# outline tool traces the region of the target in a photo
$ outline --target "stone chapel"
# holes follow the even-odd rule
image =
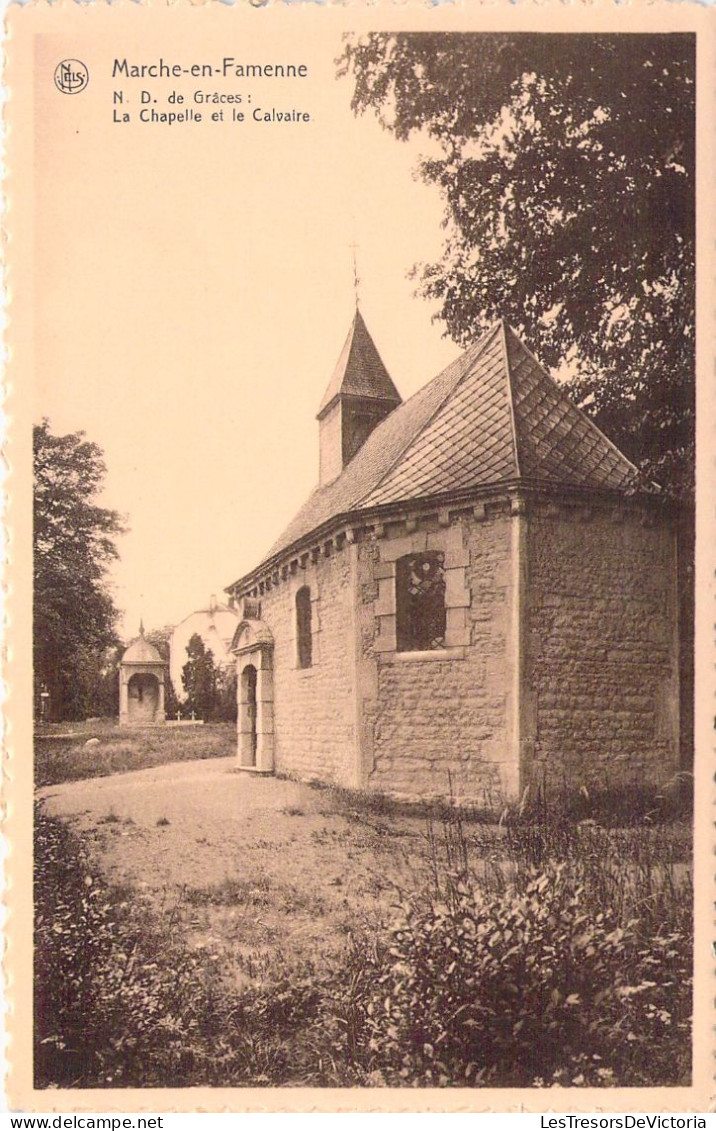
[[[238,664],[238,764],[247,771],[284,774],[409,798],[452,797],[461,803],[495,806],[546,780],[558,788],[665,781],[679,769],[679,713],[676,548],[674,520],[657,489],[641,481],[636,469],[557,385],[506,322],[500,321],[435,378],[403,404],[358,310],[319,410],[320,483],[261,563],[226,589],[240,616],[232,646]]]

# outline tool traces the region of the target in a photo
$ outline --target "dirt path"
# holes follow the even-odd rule
[[[424,821],[405,817],[381,821],[338,812],[330,792],[298,783],[238,773],[234,757],[168,764],[146,770],[46,787],[38,791],[48,813],[66,820],[87,839],[103,873],[114,884],[124,886],[132,903],[157,913],[179,915],[190,945],[212,949],[227,969],[231,965],[237,973],[260,970],[276,948],[298,960],[340,947],[356,923],[374,923],[389,912],[404,878],[418,867],[424,855]]]
[[[47,787],[37,792],[50,814],[69,819],[78,830],[90,834],[97,828],[104,828],[107,840],[104,864],[111,870],[114,881],[145,882],[151,886],[216,884],[230,875],[240,874],[238,846],[269,836],[278,845],[285,838],[277,837],[277,818],[292,809],[315,813],[321,796],[305,785],[236,772],[234,757],[204,761],[172,763],[151,769]]]

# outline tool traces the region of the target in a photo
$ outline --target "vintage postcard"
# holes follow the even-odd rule
[[[4,798],[8,844],[9,1107],[25,1111],[536,1111],[684,1113],[683,1127],[704,1127],[713,1091],[712,661],[713,469],[713,13],[696,5],[320,4],[47,4],[35,0],[6,10],[7,518],[9,544]]]

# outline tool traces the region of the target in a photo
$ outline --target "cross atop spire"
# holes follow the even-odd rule
[[[357,261],[357,251],[359,246],[354,238],[353,242],[349,246],[352,252],[355,304],[357,309],[359,305],[359,293],[360,279],[358,274]]]

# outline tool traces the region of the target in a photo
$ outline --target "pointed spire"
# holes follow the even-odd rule
[[[375,427],[403,402],[391,379],[365,324],[360,310],[357,305],[348,335],[317,415],[319,423],[319,475],[321,486],[333,481],[356,454]]]
[[[145,634],[145,630],[143,620],[143,616],[140,620],[139,631],[140,638],[144,638]]]
[[[339,397],[347,395],[391,402],[394,407],[403,402],[400,395],[391,379],[368,330],[357,304],[353,321],[336,366],[323,398],[317,415],[320,420]]]

